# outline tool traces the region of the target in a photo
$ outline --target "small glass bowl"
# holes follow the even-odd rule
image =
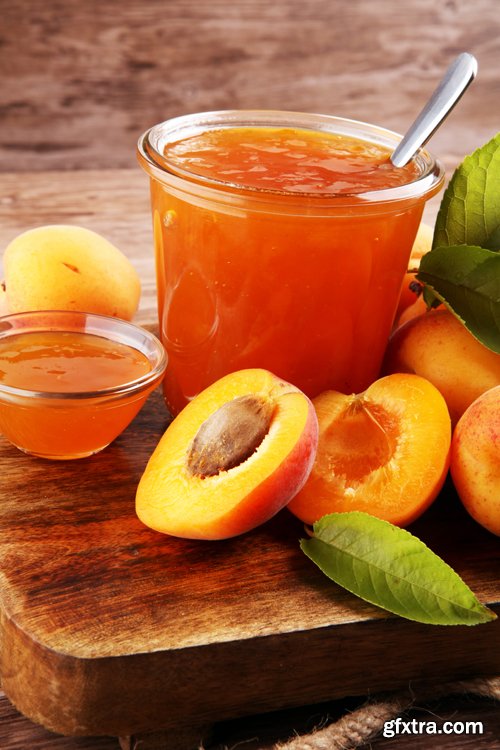
[[[57,374],[54,375],[54,389],[39,391],[5,384],[0,360],[0,433],[20,450],[38,457],[60,460],[81,458],[99,452],[113,441],[129,424],[143,406],[148,396],[162,380],[167,362],[165,350],[156,336],[144,329],[121,319],[89,313],[69,311],[38,311],[8,315],[0,318],[0,347],[5,338],[30,333],[57,332],[87,334],[132,348],[145,356],[150,366],[149,371],[136,378],[95,390],[80,389],[69,392],[57,389]]]

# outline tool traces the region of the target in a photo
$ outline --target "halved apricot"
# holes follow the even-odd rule
[[[360,510],[401,526],[411,523],[432,503],[441,488],[448,470],[451,435],[450,419],[445,401],[437,389],[424,378],[409,374],[396,374],[379,379],[360,395],[346,395],[333,391],[325,392],[313,400],[319,423],[319,439],[316,462],[304,487],[289,504],[289,510],[310,525],[327,513]]]
[[[167,429],[151,457],[138,486],[136,498],[136,512],[141,521],[157,531],[185,538],[222,539],[243,533],[265,522],[279,511],[304,484],[312,467],[318,442],[318,423],[312,403],[298,388],[261,369],[247,369],[227,375],[203,391],[181,411]]]

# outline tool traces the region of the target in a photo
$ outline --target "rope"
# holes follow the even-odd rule
[[[418,688],[403,691],[369,702],[325,728],[319,729],[308,735],[296,737],[286,742],[276,743],[271,750],[353,750],[362,746],[375,737],[383,728],[385,722],[395,718],[413,706],[416,701],[427,701],[441,697],[459,693],[469,693],[500,700],[500,677],[494,678],[479,678],[453,682],[441,685]]]
[[[364,705],[329,725],[315,730],[309,734],[295,737],[285,742],[278,742],[271,747],[267,746],[267,750],[353,750],[361,748],[382,731],[386,721],[390,721],[414,706],[454,694],[472,694],[500,701],[500,677],[491,677],[457,681],[436,685],[417,684],[398,692],[378,696],[368,700]],[[193,748],[198,743],[198,750],[205,750],[205,746],[194,739],[195,735],[200,736],[195,729],[188,738],[169,731],[140,736],[120,738],[120,747],[124,750],[157,750],[161,748],[173,747],[172,739],[175,734],[175,747]]]

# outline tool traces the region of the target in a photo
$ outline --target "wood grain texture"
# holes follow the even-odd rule
[[[500,720],[497,704],[494,700],[465,695],[445,698],[420,704],[404,716],[405,720],[430,721],[482,721],[484,733],[466,736],[457,734],[441,736],[437,747],[435,736],[423,735],[409,738],[407,734],[388,740],[379,735],[361,750],[424,750],[499,750]],[[301,707],[224,722],[214,727],[212,739],[203,743],[204,750],[225,750],[243,747],[247,750],[272,750],[275,741],[285,741],[296,734],[305,735],[331,721],[335,721],[364,704],[366,698],[358,697],[311,706]],[[54,734],[40,726],[35,725],[16,711],[0,690],[0,747],[4,750],[146,750],[145,734],[136,742],[131,738],[123,738],[119,743],[116,738],[104,737],[66,737]],[[200,750],[198,741],[193,744],[186,742],[178,745],[178,750]],[[165,745],[157,744],[156,750],[165,750]]]
[[[304,735],[331,721],[335,721],[363,705],[365,699],[357,697],[289,710],[260,715],[224,722],[214,727],[212,740],[203,743],[204,750],[225,750],[243,747],[247,750],[272,750],[275,741],[286,741],[297,734]],[[498,750],[498,738],[500,734],[500,720],[497,704],[492,700],[466,695],[444,698],[423,704],[405,714],[405,720],[430,721],[482,721],[484,730],[482,734],[466,736],[457,734],[441,736],[437,748],[435,736],[412,736],[410,747],[408,735],[401,735],[388,740],[381,736],[375,738],[361,750],[431,750]],[[119,742],[115,737],[62,737],[34,724],[17,712],[0,691],[0,747],[4,750],[146,750],[144,734],[133,749],[134,741],[127,738]],[[196,742],[193,746],[185,742],[178,750],[201,750]],[[155,750],[165,750],[165,745],[157,744]]]
[[[297,550],[300,526],[285,513],[253,536],[209,547],[163,538],[141,527],[132,512],[134,488],[148,455],[166,422],[158,393],[129,430],[102,455],[54,473],[49,464],[25,457],[0,441],[0,656],[6,692],[32,717],[62,731],[128,733],[202,719],[210,721],[291,706],[283,713],[225,723],[211,746],[216,750],[242,742],[251,750],[297,730],[309,731],[327,713],[338,715],[363,701],[350,697],[424,678],[440,680],[499,670],[499,621],[483,628],[434,629],[387,617],[327,583]],[[496,0],[457,1],[401,0],[280,0],[214,0],[208,4],[194,0],[88,0],[2,0],[0,36],[0,252],[17,233],[40,224],[65,222],[83,225],[100,232],[122,249],[136,266],[144,286],[137,322],[153,326],[157,317],[147,180],[135,164],[135,142],[142,131],[156,122],[187,112],[224,108],[278,108],[325,112],[374,122],[401,132],[407,127],[454,55],[468,49],[479,58],[479,76],[430,147],[443,159],[449,173],[466,155],[498,131],[500,25]],[[463,575],[482,600],[498,608],[498,543],[466,517],[452,494],[443,498],[413,529]],[[0,747],[5,750],[118,750],[117,739],[59,736],[26,720],[5,698],[0,698]],[[455,698],[424,708],[446,718],[485,718],[485,736],[440,738],[439,748],[498,750],[500,727],[497,708],[490,702]],[[377,739],[370,746],[407,750],[409,738]],[[436,750],[434,737],[410,738],[414,750]],[[342,700],[309,710],[298,706],[341,696]],[[426,213],[433,218],[438,201]]]
[[[433,141],[433,151],[455,161],[490,138],[498,129],[497,101],[500,93],[500,83],[497,74],[500,45],[498,10],[496,0],[476,0],[472,3],[426,0],[332,0],[282,0],[273,4],[265,0],[213,0],[210,4],[193,0],[110,0],[106,2],[70,0],[3,0],[0,38],[1,104],[0,160],[5,170],[29,170],[133,166],[135,142],[145,128],[173,116],[196,111],[230,108],[275,108],[323,112],[370,121],[401,132],[405,130],[455,55],[467,49],[479,58],[479,78]]]
[[[218,543],[203,543],[166,537],[143,527],[134,514],[134,494],[141,472],[167,421],[162,399],[158,390],[132,425],[105,452],[77,462],[52,463],[25,456],[4,442],[0,443],[0,521],[1,635],[0,672],[5,693],[24,714],[56,732],[78,735],[112,734],[116,735],[207,722],[403,686],[410,681],[496,673],[500,668],[500,621],[477,628],[435,628],[390,617],[331,584],[299,550],[298,541],[303,533],[300,523],[286,511],[252,534]],[[468,518],[451,491],[415,527],[415,532],[456,569],[483,601],[500,610],[497,575],[498,541]]]

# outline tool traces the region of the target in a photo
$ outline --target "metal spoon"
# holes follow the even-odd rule
[[[440,83],[421,112],[417,117],[390,157],[392,164],[397,167],[402,167],[409,162],[421,146],[427,142],[459,100],[476,75],[478,66],[476,58],[471,54],[466,52],[459,55],[449,67]]]

